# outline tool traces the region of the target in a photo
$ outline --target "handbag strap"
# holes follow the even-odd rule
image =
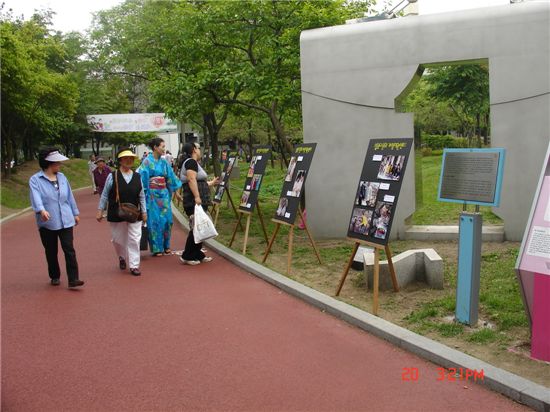
[[[116,169],[113,174],[113,177],[115,181],[116,200],[116,202],[120,205],[119,191],[118,186],[118,169]]]

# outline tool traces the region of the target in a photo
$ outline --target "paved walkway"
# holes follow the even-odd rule
[[[118,270],[116,257],[109,240],[108,223],[94,220],[97,197],[85,190],[77,194],[82,223],[76,228],[75,243],[82,278],[87,284],[80,290],[67,290],[65,274],[60,287],[50,287],[43,251],[32,215],[25,215],[2,225],[2,411],[111,411],[134,410],[163,411],[188,410],[305,411],[432,411],[451,410],[514,411],[526,408],[471,382],[437,381],[437,367],[299,301],[216,256],[213,262],[195,267],[181,266],[176,256],[156,258],[143,254],[142,276],[137,278]],[[182,249],[185,237],[183,230],[174,226],[173,249]],[[402,380],[404,368],[418,368],[419,378],[414,382]]]

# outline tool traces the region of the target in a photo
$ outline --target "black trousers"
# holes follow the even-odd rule
[[[78,266],[76,258],[76,254],[73,245],[73,227],[68,228],[57,230],[51,230],[44,228],[39,228],[40,237],[45,250],[46,257],[48,265],[48,271],[51,279],[60,279],[60,267],[58,261],[58,238],[65,256],[66,270],[69,281],[79,280]]]
[[[186,260],[198,260],[200,261],[205,258],[205,254],[201,251],[202,247],[202,242],[198,244],[195,243],[193,233],[192,226],[190,226],[190,230],[186,241],[185,248],[181,257]],[[194,207],[187,208],[186,206],[185,212],[188,216],[192,216],[194,213]],[[207,207],[203,205],[203,209],[207,212]]]

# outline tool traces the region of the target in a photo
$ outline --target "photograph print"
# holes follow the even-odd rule
[[[257,157],[255,156],[253,156],[251,161],[249,169],[247,175],[247,177],[251,177],[254,175],[254,171],[257,160]]]
[[[373,214],[373,211],[371,210],[359,208],[354,208],[353,210],[349,228],[349,231],[357,234],[367,236],[370,228]]]
[[[305,170],[298,170],[295,181],[294,182],[292,192],[292,196],[296,197],[300,197],[301,192],[303,184],[305,180]]]
[[[388,231],[389,225],[391,218],[392,208],[392,204],[385,202],[377,202],[374,212],[372,220],[372,224],[369,231],[369,234],[374,237],[380,239],[385,239]]]
[[[290,160],[286,176],[285,178],[285,182],[289,182],[293,180],[292,179],[297,162],[297,158],[296,156],[292,156]]]
[[[251,186],[251,190],[255,190],[255,191],[259,190],[260,185],[262,177],[262,175],[260,174],[254,174],[252,178],[250,186]]]
[[[226,172],[227,175],[230,176],[233,168],[236,161],[236,158],[230,158],[229,161],[228,166]]]
[[[276,211],[276,216],[284,218],[288,205],[288,198],[284,197],[282,197],[279,202],[278,207]]]
[[[243,191],[243,193],[240,202],[240,206],[246,208],[248,207],[248,202],[250,195],[250,191]]]
[[[401,177],[401,173],[404,164],[405,156],[388,155],[384,155],[381,162],[379,169],[377,179],[399,181]]]
[[[380,183],[374,182],[364,181],[360,181],[357,193],[355,204],[357,206],[375,207],[376,203],[376,199],[379,191]]]
[[[220,185],[218,188],[214,197],[214,200],[218,201],[222,201],[220,200],[222,199],[225,189],[226,188]]]

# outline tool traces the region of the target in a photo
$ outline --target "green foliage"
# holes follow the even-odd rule
[[[467,139],[463,138],[459,138],[449,135],[436,135],[422,134],[421,141],[423,146],[435,150],[447,148],[463,148],[468,147],[468,143]]]

